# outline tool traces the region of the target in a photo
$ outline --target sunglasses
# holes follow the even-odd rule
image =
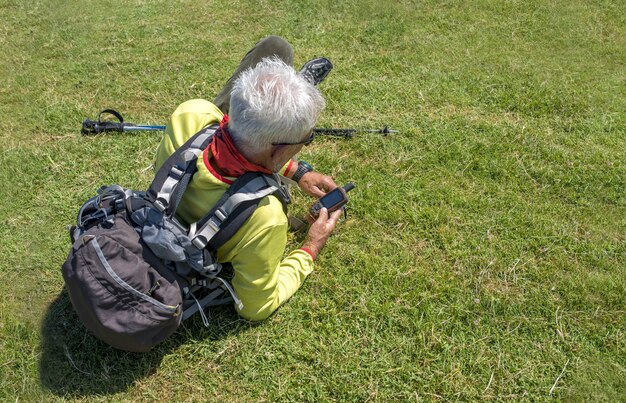
[[[313,130],[310,135],[306,140],[298,142],[288,142],[272,143],[273,146],[298,145],[302,145],[307,146],[314,140],[315,136],[315,132]]]

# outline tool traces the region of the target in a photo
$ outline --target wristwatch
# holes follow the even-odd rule
[[[293,175],[291,179],[297,183],[298,183],[303,176],[307,173],[313,171],[313,167],[311,165],[306,162],[302,160],[298,162],[298,167],[296,171]]]

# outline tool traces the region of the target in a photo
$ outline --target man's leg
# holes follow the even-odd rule
[[[287,41],[280,37],[276,36],[268,36],[257,43],[244,57],[235,71],[215,99],[214,103],[220,110],[226,114],[229,112],[230,95],[235,81],[241,73],[249,68],[253,67],[260,62],[263,58],[276,56],[283,60],[288,65],[293,65],[294,52],[292,47]]]

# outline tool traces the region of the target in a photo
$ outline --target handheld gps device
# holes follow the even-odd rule
[[[337,210],[341,208],[348,203],[349,199],[346,193],[351,190],[355,187],[354,183],[350,182],[342,187],[338,187],[329,192],[324,196],[310,208],[309,213],[315,220],[319,215],[320,210],[324,207],[328,210],[329,214],[330,213]]]

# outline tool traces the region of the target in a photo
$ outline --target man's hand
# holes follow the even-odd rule
[[[330,191],[337,187],[337,186],[331,177],[312,171],[303,175],[298,184],[301,189],[306,193],[311,196],[316,198],[320,198]]]
[[[341,215],[343,210],[339,209],[329,215],[327,208],[322,208],[316,221],[310,227],[306,238],[302,248],[307,249],[312,254],[313,260],[317,257],[323,248],[335,227],[337,222]]]

